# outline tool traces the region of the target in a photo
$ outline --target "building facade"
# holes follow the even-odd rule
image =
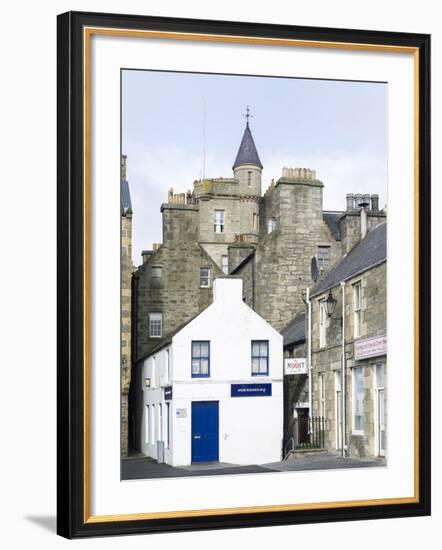
[[[148,456],[174,466],[184,466],[196,462],[215,461],[238,464],[261,464],[281,460],[283,429],[283,366],[282,336],[242,301],[242,280],[222,277],[215,279],[213,287],[213,303],[145,357],[138,362],[136,379],[140,396],[140,418],[139,427],[141,451]]]
[[[325,421],[325,446],[329,451],[356,457],[382,457],[386,455],[387,441],[387,346],[386,323],[386,244],[387,224],[378,215],[378,223],[368,230],[366,224],[361,238],[351,249],[325,276],[311,294],[312,334],[312,385],[313,415],[323,417]],[[360,223],[364,227],[363,216],[359,215]]]
[[[120,177],[121,181],[121,416],[120,414],[121,422],[121,456],[126,456],[128,452],[129,442],[128,443],[129,423],[129,395],[131,378],[132,356],[132,306],[131,283],[133,267],[132,260],[132,207],[129,186],[126,176],[126,156],[121,156],[121,173]]]
[[[350,256],[361,243],[361,223],[367,236],[387,219],[385,211],[380,210],[378,194],[346,194],[346,209],[342,211],[323,211],[323,183],[312,169],[283,167],[280,179],[272,182],[262,194],[262,165],[248,121],[233,166],[233,177],[205,178],[193,182],[193,190],[178,194],[171,187],[166,203],[162,204],[163,242],[143,252],[143,263],[132,275],[132,367],[139,375],[139,365],[182,327],[212,303],[214,281],[228,274],[242,280],[242,300],[275,329],[284,335],[284,354],[286,359],[306,358],[306,319],[305,290],[316,284],[315,292],[320,292],[322,282]],[[292,419],[311,417],[324,411],[314,400],[320,382],[303,374],[285,378],[284,431],[290,434]],[[313,348],[311,362],[319,369],[335,372],[339,346],[338,341],[328,349]],[[355,437],[351,446],[361,455],[371,452],[371,447]],[[318,338],[316,312],[312,310],[312,339]],[[139,422],[138,415],[144,414],[135,402],[132,408],[133,424]],[[315,258],[318,279],[312,286],[312,258]],[[334,374],[326,374],[320,383],[330,387],[330,376],[335,381]],[[295,324],[298,338],[304,325],[303,337],[295,341],[292,337]],[[135,447],[140,448],[139,430],[135,429]],[[333,420],[333,410],[327,408],[328,422]],[[360,334],[367,338],[373,337],[371,330]],[[360,371],[356,371],[356,383],[360,385]],[[379,382],[383,374],[379,368]]]

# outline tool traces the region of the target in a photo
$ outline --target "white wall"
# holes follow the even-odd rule
[[[1,35],[2,65],[5,85],[0,88],[0,105],[3,135],[2,146],[5,178],[2,185],[4,203],[15,207],[3,209],[1,218],[3,241],[3,259],[8,258],[6,268],[1,271],[2,308],[5,318],[2,324],[4,342],[2,364],[7,366],[0,408],[2,419],[2,434],[7,452],[2,453],[0,461],[3,470],[1,507],[3,544],[9,548],[30,547],[37,549],[71,548],[73,543],[55,536],[55,435],[56,429],[55,324],[56,318],[55,295],[55,130],[56,14],[70,9],[216,19],[432,33],[433,141],[433,203],[436,209],[442,202],[442,160],[439,152],[442,148],[441,120],[442,74],[442,29],[440,23],[439,3],[430,0],[391,2],[372,0],[370,5],[349,0],[298,2],[275,0],[271,3],[258,3],[254,0],[211,2],[196,0],[152,0],[148,3],[132,0],[88,0],[69,0],[30,2],[5,2],[2,13],[4,24]],[[339,550],[345,541],[351,541],[361,550],[397,547],[408,550],[427,546],[431,548],[440,535],[442,516],[442,484],[441,469],[435,466],[434,473],[433,517],[351,522],[167,534],[150,536],[80,540],[74,544],[82,549],[99,548],[143,548],[153,540],[165,550],[183,546],[215,550],[236,547],[268,548],[276,545],[291,545],[313,549],[325,540],[328,550]],[[442,460],[442,400],[433,399],[433,459],[436,466]],[[434,282],[442,270],[441,254],[442,216],[433,216]],[[442,294],[434,288],[434,336],[441,334]],[[438,347],[434,341],[433,388],[442,388],[442,375],[438,363]],[[18,406],[13,375],[18,369],[23,382],[20,387],[20,399],[24,406]],[[23,333],[26,332],[26,349],[32,350],[32,361],[24,360],[20,352],[24,347]],[[36,265],[29,284],[29,270],[21,267]],[[22,304],[28,304],[25,329]],[[22,487],[28,488],[24,499]]]

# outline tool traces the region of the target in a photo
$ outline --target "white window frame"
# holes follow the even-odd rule
[[[342,374],[340,370],[334,371],[335,395],[335,441],[336,449],[342,449],[342,382],[341,378]]]
[[[146,403],[146,407],[145,409],[146,413],[145,422],[145,444],[150,444],[150,405]]]
[[[161,279],[162,275],[162,266],[158,265],[155,265],[151,267],[151,277],[154,279]]]
[[[354,315],[354,338],[359,338],[361,335],[362,306],[362,289],[361,280],[353,284],[353,293]]]
[[[200,288],[210,288],[211,286],[211,268],[209,267],[200,267]],[[203,276],[202,274],[203,270],[207,270],[207,276]],[[203,279],[207,279],[207,284],[202,284]]]
[[[228,255],[222,255],[221,258],[221,262],[222,270],[225,275],[228,275],[229,271],[228,264]]]
[[[156,423],[155,419],[156,413],[156,409],[155,404],[151,404],[151,411],[150,420],[151,418],[150,427],[150,432],[151,438],[150,440],[152,445],[156,445]]]
[[[214,212],[214,232],[220,234],[224,233],[225,225],[225,210],[221,209],[215,209]]]
[[[152,338],[160,338],[162,337],[163,329],[163,316],[162,312],[152,312],[148,314],[149,332],[149,337]],[[159,323],[157,322],[161,323],[159,325],[159,334],[157,334],[157,329],[153,330],[154,326],[157,327],[157,325],[153,325],[153,323]]]
[[[273,217],[268,220],[268,234],[272,233],[276,228],[276,221]]]
[[[373,413],[374,423],[374,438],[375,456],[385,456],[385,448],[383,453],[381,453],[379,428],[380,422],[379,398],[379,394],[382,390],[384,397],[384,408],[386,407],[385,394],[385,385],[386,367],[385,362],[374,363],[373,366],[374,394],[373,399],[373,403],[374,409]],[[380,384],[378,373],[378,368],[382,368],[383,374],[383,384]],[[385,430],[387,434],[387,430],[385,429]]]
[[[252,171],[249,170],[247,173],[247,179],[248,187],[251,187],[252,183]]]
[[[166,402],[166,408],[165,421],[166,419],[165,426],[165,448],[169,449],[170,447],[170,433],[171,421],[170,417],[171,411],[171,404],[170,402]]]
[[[326,402],[325,397],[325,374],[324,372],[319,374],[319,412],[319,416],[325,419],[326,408],[325,407]]]
[[[319,347],[322,348],[326,347],[327,343],[326,325],[327,315],[326,308],[326,304],[325,300],[319,301]]]
[[[360,367],[354,367],[352,370],[352,433],[356,435],[364,435],[364,428],[360,429],[356,429],[355,425],[356,415],[357,392],[356,387],[356,372],[361,373],[362,377],[362,424],[364,424],[364,401],[365,393],[364,376],[365,374],[363,365]]]
[[[158,403],[158,436],[157,440],[161,442],[164,441],[163,434],[163,408],[162,403]]]

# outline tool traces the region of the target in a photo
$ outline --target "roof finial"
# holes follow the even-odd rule
[[[253,115],[250,114],[250,110],[248,104],[246,107],[246,113],[242,115],[246,118],[246,125],[248,128],[249,124],[249,118],[253,118]]]

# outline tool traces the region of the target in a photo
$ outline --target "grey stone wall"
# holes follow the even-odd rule
[[[200,267],[207,267],[211,269],[212,279],[223,274],[221,270],[198,243],[193,239],[193,233],[181,233],[181,238],[175,238],[167,241],[152,255],[150,259],[139,268],[134,276],[137,278],[136,345],[135,362],[147,354],[170,334],[212,303],[212,285],[208,288],[200,288]],[[161,312],[163,316],[163,338],[149,338],[148,315],[153,312]],[[152,277],[152,266],[161,267],[161,280]]]
[[[360,212],[355,210],[353,211],[346,211],[340,220],[341,241],[342,249],[342,255],[347,253],[361,240],[361,231]],[[386,221],[386,215],[384,212],[372,211],[367,211],[367,229],[369,230],[377,225]]]
[[[318,244],[330,244],[333,260],[340,256],[339,245],[332,236],[323,218],[322,194],[323,184],[318,180],[304,181],[282,177],[267,193],[261,206],[262,222],[265,226],[270,215],[276,219],[276,229],[271,233],[261,233],[262,239],[256,250],[256,311],[279,330],[298,313],[304,310],[302,299],[302,293],[307,286],[312,286],[311,275],[311,257],[317,254]],[[270,205],[265,205],[268,199]]]
[[[121,421],[120,431],[121,437],[121,455],[126,457],[128,449],[128,395],[130,386],[131,378],[132,344],[131,337],[132,326],[131,297],[131,276],[133,268],[131,256],[132,254],[132,214],[128,213],[121,217],[121,413],[120,417]]]

